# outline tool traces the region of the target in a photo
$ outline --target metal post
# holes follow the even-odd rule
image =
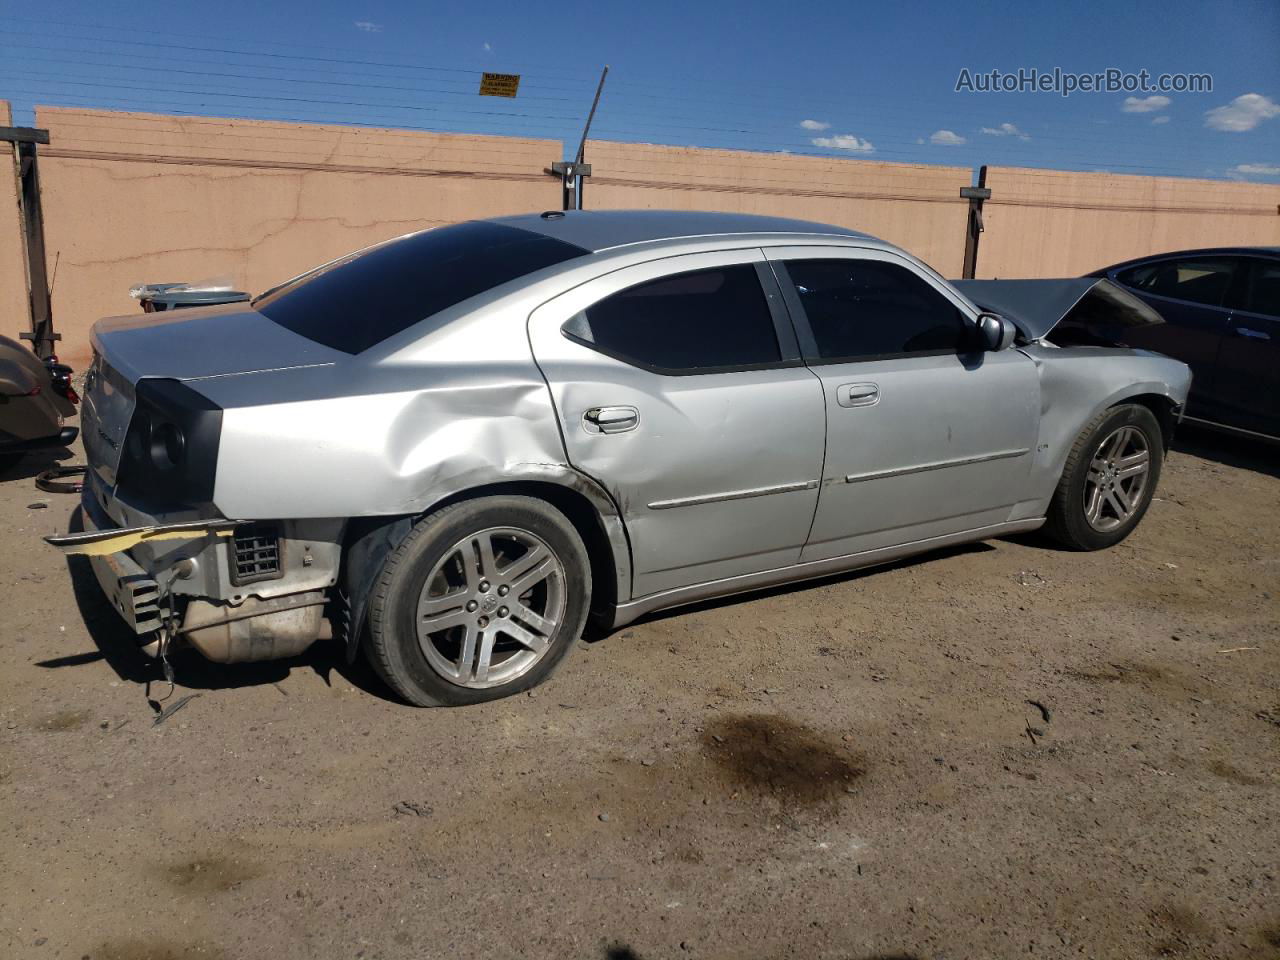
[[[31,341],[34,352],[43,360],[54,354],[54,343],[62,338],[53,329],[51,294],[48,284],[42,210],[38,172],[37,143],[49,144],[48,130],[29,128],[0,127],[0,142],[10,142],[15,145],[19,184],[19,200],[23,223],[29,298],[30,329],[20,333],[21,339]]]
[[[969,201],[969,208],[966,229],[966,239],[962,271],[962,279],[975,279],[979,240],[979,236],[984,230],[982,212],[984,200],[991,198],[991,190],[986,187],[987,166],[983,165],[979,171],[978,186],[961,188],[960,196]]]

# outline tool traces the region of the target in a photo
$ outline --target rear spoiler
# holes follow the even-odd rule
[[[247,293],[222,287],[208,287],[182,283],[137,284],[129,290],[130,296],[139,300],[145,313],[162,312],[177,309],[247,302],[251,299]]]
[[[998,314],[1011,320],[1025,340],[1038,340],[1057,330],[1054,342],[1064,345],[1075,344],[1111,345],[1122,343],[1124,329],[1164,323],[1161,315],[1141,300],[1106,278],[1081,278],[994,280],[956,280],[951,283],[982,310]]]

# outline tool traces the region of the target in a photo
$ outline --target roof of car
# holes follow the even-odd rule
[[[792,219],[731,213],[649,210],[552,211],[494,219],[493,222],[556,238],[594,252],[629,244],[709,236],[759,234],[772,234],[837,236],[865,240],[877,240],[868,234],[837,226]]]
[[[1109,271],[1119,268],[1137,265],[1148,262],[1178,257],[1186,257],[1190,256],[1201,257],[1205,256],[1246,255],[1280,256],[1280,246],[1225,246],[1172,251],[1156,253],[1119,262],[1096,270],[1091,275],[1103,275]]]

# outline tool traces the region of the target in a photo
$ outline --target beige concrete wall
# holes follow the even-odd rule
[[[781,154],[590,141],[585,154],[593,169],[584,193],[586,208],[712,210],[791,217],[831,223],[864,231],[903,247],[947,276],[958,276],[962,266],[967,202],[959,199],[959,189],[973,182],[970,168],[878,162]]]
[[[352,249],[413,230],[473,218],[559,207],[560,183],[542,172],[562,151],[558,141],[40,107],[37,123],[50,130],[52,144],[40,150],[48,264],[59,262],[53,296],[61,355],[81,366],[88,356],[88,328],[100,316],[138,311],[126,292],[133,283],[221,279],[253,293]],[[958,191],[972,180],[968,168],[591,141],[587,155],[595,170],[586,187],[587,209],[657,208],[736,211],[825,221],[863,230],[904,247],[950,277],[961,272],[967,206]],[[993,198],[987,204],[978,270],[980,276],[1070,276],[1116,261],[1157,251],[1214,244],[1280,244],[1280,187],[1215,181],[1071,173],[996,167],[987,172]],[[0,171],[0,307],[7,334],[27,325],[25,277],[12,164]]]
[[[61,108],[38,108],[38,123],[50,130],[51,146],[41,149],[41,178],[49,260],[61,256],[53,302],[56,327],[63,335],[62,356],[79,365],[88,357],[88,329],[97,318],[139,310],[127,292],[132,283],[223,279],[252,293],[361,246],[411,231],[467,219],[560,207],[560,182],[540,172],[563,153],[559,141],[424,133],[352,127],[156,115]]]
[[[982,235],[977,267],[978,277],[1044,277],[1077,276],[1113,263],[1158,252],[1219,245],[1280,245],[1280,186],[1193,179],[1062,172],[992,166],[986,179],[993,195],[983,208],[986,232]]]
[[[0,142],[0,334],[17,340],[20,332],[29,330],[29,313],[24,248],[21,230],[21,219],[18,204],[18,186],[15,150],[12,144]],[[0,100],[0,126],[12,125],[10,104]]]

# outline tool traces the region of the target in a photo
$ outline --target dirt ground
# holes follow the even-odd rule
[[[1150,514],[1129,541],[1103,554],[1066,554],[1033,537],[952,550],[895,566],[676,612],[580,645],[556,677],[532,694],[473,709],[421,711],[397,704],[364,668],[347,668],[327,645],[299,661],[233,669],[182,658],[174,698],[199,695],[157,727],[144,688],[159,671],[135,652],[79,560],[69,565],[39,537],[65,529],[76,498],[37,493],[32,460],[0,487],[0,743],[0,956],[16,958],[463,958],[953,960],[1014,957],[1280,958],[1280,453],[1201,435],[1186,435],[1173,454]]]

